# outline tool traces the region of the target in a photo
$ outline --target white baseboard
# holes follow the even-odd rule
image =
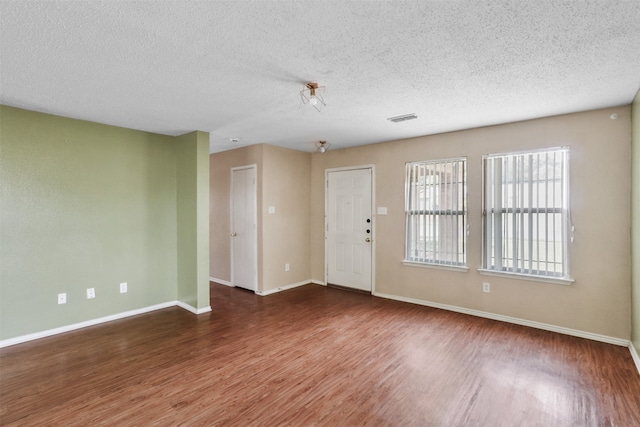
[[[7,339],[0,341],[0,348],[14,345],[63,333],[116,320],[150,312],[170,307],[177,306],[190,312],[196,314],[201,314],[212,311],[210,306],[198,309],[180,301],[170,301],[167,302],[103,317],[60,327],[43,331],[25,335]]]
[[[208,306],[198,309],[192,306],[181,301],[176,301],[176,305],[194,314],[201,314],[212,311],[210,306]]]
[[[639,356],[633,343],[631,341],[629,344],[629,348],[634,362],[639,374],[640,374],[640,356]]]
[[[476,310],[455,306],[410,298],[374,292],[373,295],[379,297],[405,302],[466,314],[505,322],[559,333],[607,343],[627,347],[630,345],[630,341],[622,339],[558,326],[507,316]]]
[[[264,296],[282,291],[300,286],[311,283],[326,286],[325,282],[314,280],[310,280],[308,281],[303,281],[266,291],[255,291],[255,293],[259,295]],[[235,287],[231,282],[213,277],[209,277],[209,280],[216,283],[231,287]]]
[[[257,291],[255,292],[257,295],[264,296],[283,291],[308,284],[312,282],[309,280],[299,282],[272,289],[265,291]]]
[[[233,287],[235,286],[230,282],[225,280],[224,280],[212,277],[209,277],[209,281],[212,281],[226,286]]]
[[[22,343],[79,329],[116,320],[166,308],[176,306],[178,301],[172,301],[128,311],[95,319],[64,326],[39,332],[2,340],[0,342],[0,348]]]

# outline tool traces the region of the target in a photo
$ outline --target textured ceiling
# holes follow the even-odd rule
[[[197,130],[211,132],[211,153],[260,142],[306,151],[315,150],[314,141],[328,140],[332,149],[631,103],[640,86],[640,1],[612,0],[576,1],[313,1],[0,1],[0,102],[5,105],[171,135]],[[300,102],[299,92],[309,80],[325,86],[326,107],[320,113]],[[391,124],[386,118],[411,113],[419,115],[417,120]]]

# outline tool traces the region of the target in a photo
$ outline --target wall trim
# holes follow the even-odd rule
[[[119,313],[73,324],[21,336],[11,338],[0,341],[0,348],[22,343],[59,334],[99,324],[121,319],[162,309],[172,307],[178,305],[178,301],[171,301],[142,308]]]
[[[446,310],[495,320],[549,331],[593,340],[626,347],[630,346],[630,341],[623,339],[582,331],[533,321],[476,310],[466,308],[423,300],[375,292],[373,295],[379,297],[405,302],[442,309]]]
[[[629,348],[634,362],[639,374],[640,374],[640,356],[637,352],[633,343],[634,342],[630,342],[629,344]]]
[[[217,283],[220,284],[231,287],[236,287],[229,281],[228,281],[212,277],[209,277],[209,281],[212,281]]]
[[[309,284],[312,282],[309,280],[299,282],[288,285],[283,286],[265,291],[255,291],[256,294],[262,296],[266,296],[275,293],[283,291],[297,287]]]
[[[311,283],[314,284],[325,286],[326,286],[326,282],[322,281],[315,280],[311,280]]]
[[[492,313],[455,306],[388,294],[374,292],[373,296],[446,310],[530,327],[622,346],[628,347],[639,374],[640,374],[640,357],[631,341],[572,329]],[[210,306],[198,309],[180,301],[167,302],[103,317],[21,336],[0,340],[0,348],[2,348],[88,327],[175,306],[179,307],[195,314],[201,314],[212,311]],[[326,286],[325,283],[315,280],[303,281],[280,287],[264,292],[256,292],[256,294],[264,296],[312,283]]]
[[[209,312],[213,311],[212,310],[210,306],[208,306],[198,309],[192,306],[181,301],[176,301],[177,306],[197,315]]]

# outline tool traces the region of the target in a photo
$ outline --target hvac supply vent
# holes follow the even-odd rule
[[[417,119],[417,115],[414,113],[410,114],[409,114],[388,118],[387,120],[391,121],[392,122],[397,123],[409,120]]]

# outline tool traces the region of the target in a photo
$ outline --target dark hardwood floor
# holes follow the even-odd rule
[[[316,285],[309,285],[265,297],[212,283],[212,313],[197,316],[176,307],[0,349],[0,424],[7,426],[145,426],[149,425],[258,426],[640,426],[640,378],[627,348]]]

